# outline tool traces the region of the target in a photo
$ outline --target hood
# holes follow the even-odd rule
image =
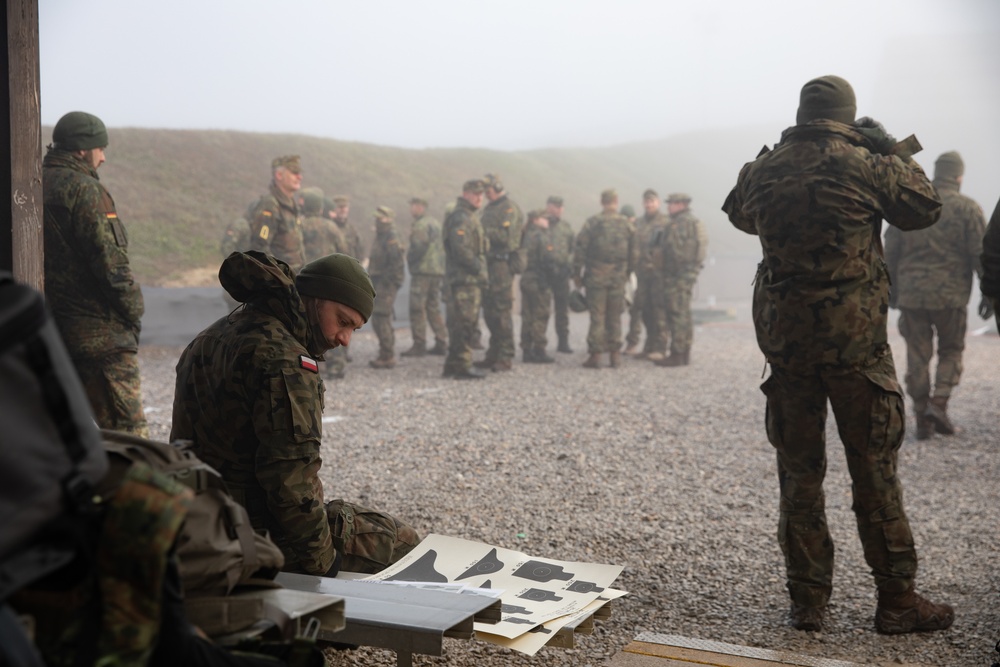
[[[791,139],[803,139],[808,140],[818,136],[833,134],[839,135],[850,144],[863,147],[870,150],[870,145],[867,138],[859,132],[851,125],[828,119],[817,119],[804,124],[793,126],[782,132],[781,142]]]
[[[313,333],[304,304],[294,283],[294,274],[287,264],[273,257],[257,251],[233,252],[222,264],[219,274],[219,280],[225,290],[235,299],[271,315],[281,321],[291,334],[316,356],[320,356],[324,350],[315,343]]]

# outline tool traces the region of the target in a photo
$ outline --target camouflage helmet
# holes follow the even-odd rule
[[[568,305],[571,311],[578,313],[588,311],[588,306],[586,297],[582,290],[578,289],[573,289],[568,296]]]

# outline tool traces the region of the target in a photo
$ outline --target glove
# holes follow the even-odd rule
[[[897,142],[895,138],[887,132],[884,126],[880,123],[871,118],[866,116],[855,121],[854,126],[857,131],[865,137],[871,147],[873,152],[882,155],[889,155]]]
[[[982,319],[987,320],[994,316],[994,306],[991,299],[984,295],[981,299],[978,309],[978,313]]]

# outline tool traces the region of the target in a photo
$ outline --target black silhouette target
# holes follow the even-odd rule
[[[493,548],[489,553],[456,578],[456,581],[474,576],[479,576],[492,574],[499,571],[504,567],[504,563],[498,559],[497,549]]]

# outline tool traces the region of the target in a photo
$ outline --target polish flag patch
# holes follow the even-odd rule
[[[315,360],[304,355],[300,355],[300,365],[301,367],[314,373],[318,373],[318,362]]]

